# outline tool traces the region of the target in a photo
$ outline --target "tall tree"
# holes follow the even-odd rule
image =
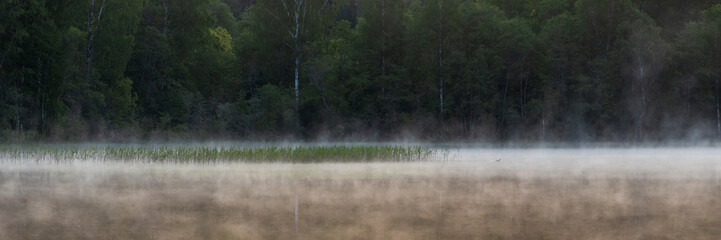
[[[581,20],[571,12],[561,10],[561,13],[544,21],[540,36],[546,47],[548,66],[546,73],[548,80],[544,93],[544,104],[541,110],[541,131],[542,139],[557,139],[570,138],[578,131],[579,123],[571,119],[579,115],[574,103],[575,94],[570,88],[577,80],[578,75],[581,74],[581,69],[583,62],[581,45],[583,41],[583,30]]]
[[[458,4],[456,12],[450,19],[449,29],[453,31],[448,39],[446,59],[446,67],[452,70],[444,73],[448,76],[446,96],[448,116],[452,122],[458,122],[462,123],[455,135],[466,135],[473,138],[480,137],[488,138],[494,135],[489,133],[487,129],[497,129],[494,123],[497,115],[495,110],[500,98],[496,82],[500,78],[506,63],[499,59],[502,53],[500,46],[503,40],[502,34],[503,30],[502,26],[505,19],[503,12],[497,7],[492,5],[468,1]]]
[[[89,0],[87,8],[87,21],[86,25],[87,29],[87,38],[86,57],[85,80],[86,84],[90,82],[92,65],[94,53],[94,46],[93,44],[95,36],[100,24],[100,22],[103,16],[103,12],[105,9],[107,0]]]
[[[65,27],[63,3],[32,0],[34,1],[0,1],[0,18],[7,22],[0,27],[0,80],[0,128],[8,128],[20,131],[30,130],[45,134],[53,118],[64,113],[63,108],[57,96],[62,92],[62,68],[63,62],[61,48],[63,33],[60,28]]]
[[[449,24],[457,15],[459,1],[453,0],[432,0],[424,2],[424,8],[421,18],[426,20],[421,24],[429,30],[422,35],[432,39],[429,43],[436,54],[436,61],[435,65],[437,80],[439,96],[439,111],[442,115],[444,111],[444,79],[446,72],[444,69],[444,49],[447,56],[450,46],[449,40],[451,36],[458,33],[454,26]]]
[[[721,76],[721,71],[718,66],[721,64],[721,4],[717,4],[702,12],[702,17],[700,21],[690,23],[684,31],[683,35],[689,35],[692,40],[692,45],[698,49],[691,49],[690,60],[697,59],[698,66],[695,70],[699,84],[703,88],[699,91],[700,99],[709,99],[705,105],[714,110],[713,118],[715,121],[716,135],[721,137],[721,96],[719,92],[719,79]]]
[[[403,77],[404,71],[404,17],[405,3],[401,1],[377,0],[359,1],[360,17],[356,26],[357,36],[354,42],[355,53],[354,58],[358,65],[351,81],[353,85],[350,95],[354,96],[350,102],[355,111],[354,115],[358,116],[370,125],[376,125],[394,129],[406,113],[412,110],[409,97],[414,86],[411,80]],[[399,109],[400,106],[408,106],[404,109]]]
[[[632,98],[631,111],[634,115],[636,129],[637,139],[642,140],[645,138],[644,130],[649,109],[649,96],[654,84],[666,65],[669,46],[661,37],[661,29],[654,25],[653,20],[647,17],[637,19],[629,25],[631,30],[629,37],[624,41],[626,46],[626,57],[628,64],[625,65],[625,74],[630,81],[631,94]]]
[[[95,8],[99,8],[97,16],[92,14],[92,4],[90,5],[91,17],[95,16],[97,20],[88,22],[88,29],[96,28],[93,33],[89,31],[88,35],[93,34],[95,36],[88,38],[91,54],[88,60],[92,63],[93,71],[93,78],[97,81],[94,85],[106,98],[106,105],[100,108],[104,118],[110,120],[113,125],[120,127],[133,122],[135,118],[135,97],[132,93],[132,79],[125,77],[125,69],[130,59],[141,10],[141,1],[137,0],[124,1],[104,0]]]
[[[285,40],[284,45],[290,49],[293,60],[293,77],[295,102],[297,110],[299,104],[300,82],[300,66],[303,59],[303,51],[307,42],[312,40],[314,35],[320,29],[324,29],[331,26],[337,12],[337,8],[341,3],[337,1],[321,0],[264,0],[256,3],[257,8],[270,18],[264,18],[273,23],[271,29],[265,30],[275,32],[274,36]]]

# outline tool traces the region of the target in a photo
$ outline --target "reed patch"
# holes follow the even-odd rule
[[[425,146],[364,145],[298,146],[263,146],[259,147],[239,146],[217,146],[167,145],[154,146],[132,145],[78,145],[13,145],[0,147],[0,157],[7,160],[14,161],[54,162],[59,163],[79,160],[108,161],[145,162],[194,163],[212,163],[235,162],[262,163],[312,163],[335,162],[341,163],[350,162],[419,162],[435,159],[437,151]]]

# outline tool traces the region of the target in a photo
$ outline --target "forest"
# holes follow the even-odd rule
[[[721,68],[721,1],[639,0],[127,0],[0,0],[0,141],[115,141],[185,139],[398,141],[403,140],[433,141],[634,142],[699,139],[718,141],[721,137],[719,82]]]

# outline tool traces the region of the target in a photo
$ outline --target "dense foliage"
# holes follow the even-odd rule
[[[0,0],[0,140],[43,139],[58,140],[204,138],[265,139],[273,138],[371,140],[423,139],[427,140],[634,141],[673,139],[718,139],[721,135],[718,79],[721,75],[721,6],[718,1],[564,0],[354,0],[336,1],[310,0]]]

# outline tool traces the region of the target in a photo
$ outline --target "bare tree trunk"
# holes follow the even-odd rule
[[[163,0],[162,3],[164,11],[164,16],[165,18],[163,31],[164,37],[165,35],[167,39],[168,30],[169,26],[169,11],[168,0]]]
[[[41,81],[42,77],[37,79],[37,84],[38,84],[37,88],[38,96],[38,103],[40,106],[41,113],[40,132],[41,134],[44,133],[45,119],[45,107],[41,90]]]
[[[613,1],[610,1],[611,6],[609,10],[609,23],[608,25],[609,29],[613,29],[615,25],[615,21],[614,15],[615,5]],[[607,37],[605,50],[606,50],[607,53],[610,49],[610,45],[612,38],[613,35],[611,34],[607,34],[606,37]]]
[[[8,54],[10,50],[10,47],[8,47],[8,48],[3,55],[1,59],[0,57],[0,68],[1,68],[4,62],[4,60]]]
[[[438,29],[439,27],[438,36],[438,52],[439,74],[439,85],[440,107],[441,114],[444,110],[444,99],[443,68],[443,57],[442,53],[443,41],[443,32],[442,5],[443,1],[440,0],[438,4],[439,17],[438,18]]]
[[[692,98],[691,89],[691,84],[689,83],[687,83],[687,97],[686,110],[686,114],[687,120],[690,116],[690,110]]]
[[[597,40],[598,46],[600,47],[602,46],[602,42],[598,28],[597,24],[596,26],[595,16],[591,18],[591,22],[594,28],[595,33]],[[595,9],[594,12],[595,14]]]
[[[20,92],[17,97],[16,100],[15,115],[16,121],[15,128],[18,132],[19,131],[21,130],[20,117],[20,109],[22,106],[22,102],[23,96],[22,89],[17,87],[17,80],[16,83],[16,87]]]
[[[311,66],[311,70],[309,74],[308,73],[309,77],[311,84],[312,84],[316,87],[326,110],[329,110],[329,107],[326,95],[325,94],[324,86],[322,82],[324,77],[325,69],[320,65],[324,65],[324,63],[319,61],[314,61],[312,65]]]
[[[506,80],[505,86],[504,89],[502,105],[501,112],[501,125],[503,125],[505,120],[505,107],[507,94],[508,90],[510,74],[511,61],[509,56],[507,67]]]
[[[44,134],[46,130],[46,115],[45,104],[44,101],[41,105],[41,133]]]
[[[716,78],[716,134],[719,136],[721,136],[721,109],[719,105],[719,100],[721,97],[721,96],[719,96],[718,78]]]
[[[385,50],[385,0],[382,0],[381,3],[381,43],[382,41],[381,48],[381,65],[382,75],[385,76],[386,74]]]
[[[546,137],[546,133],[545,129],[546,129],[545,117],[545,113],[542,113],[541,127],[541,140],[544,141],[545,141]]]
[[[10,91],[10,98],[14,105],[15,124],[14,129],[19,132],[20,126],[20,114],[19,109],[21,108],[22,90],[22,89],[18,87],[18,79],[13,80],[13,86],[9,87],[15,91]]]
[[[523,104],[525,107],[525,103],[527,100],[528,85],[530,81],[530,79],[525,79],[523,89],[524,87],[523,94]],[[525,108],[522,108],[522,110],[524,113],[525,115]]]
[[[13,43],[13,40],[17,31],[13,30],[13,33],[9,39],[10,39],[10,41],[8,45],[8,47],[4,53],[2,57],[1,59],[0,57],[0,69],[1,69],[5,59],[9,52],[11,48],[11,44]],[[12,7],[9,13],[13,13],[12,12],[17,5]],[[18,2],[18,6],[20,3],[21,2]]]
[[[632,69],[635,75],[634,76],[638,85],[640,88],[640,109],[635,109],[638,113],[636,124],[637,140],[643,141],[644,135],[643,130],[643,126],[645,122],[645,118],[647,105],[646,96],[646,89],[647,81],[645,73],[645,62],[642,57],[643,56],[638,56],[637,59],[638,63],[638,67]]]
[[[21,106],[19,106],[15,108],[15,112],[16,122],[15,127],[16,131],[20,131],[20,120],[19,107]]]
[[[294,85],[295,99],[296,111],[300,110],[299,109],[299,67],[301,59],[300,48],[299,36],[300,28],[300,16],[301,6],[304,2],[302,1],[296,1],[296,8],[294,14],[295,33],[292,35],[295,44],[294,49],[296,56],[294,63],[295,64],[294,69]]]
[[[85,84],[89,83],[92,65],[93,52],[91,42],[92,42],[93,34],[94,33],[90,32],[89,34],[87,46],[86,51],[86,58],[85,77]],[[92,31],[90,29],[89,27],[89,31]]]
[[[639,119],[637,124],[638,132],[638,137],[640,141],[643,141],[644,137],[643,130],[643,126],[645,121],[646,109],[646,99],[645,88],[642,84],[641,89],[641,99],[642,105],[640,110],[639,111]]]
[[[280,27],[289,34],[291,41],[284,42],[285,45],[290,48],[293,53],[294,58],[293,80],[296,111],[299,111],[299,90],[300,66],[302,59],[302,55],[303,43],[300,38],[301,33],[305,34],[306,31],[305,26],[306,15],[309,7],[312,8],[313,0],[309,3],[304,0],[280,0],[286,17],[276,15],[271,11],[267,9],[266,10],[272,17],[276,19],[281,26]],[[322,14],[325,6],[329,4],[329,0],[325,0],[318,10],[317,12],[313,12],[310,14]],[[286,25],[288,19],[291,24]],[[311,7],[307,5],[311,3]]]
[[[19,131],[20,129],[20,116],[19,109],[21,106],[21,104],[16,104],[15,111],[15,117],[16,122],[15,127],[16,131]]]
[[[94,26],[94,9],[95,1],[91,0],[91,3],[88,9],[88,25],[87,30],[88,34],[86,52],[86,57],[85,80],[85,84],[89,83],[91,69],[93,52],[92,46],[92,42],[94,37],[93,24]]]
[[[440,105],[440,112],[442,113],[444,110],[444,94],[443,69],[443,65],[442,50],[440,44],[439,45],[438,53],[439,59],[439,85]]]
[[[382,0],[381,3],[381,64],[382,76],[386,76],[386,69],[385,50],[386,46],[385,42],[386,38],[385,29],[385,0]],[[381,95],[385,97],[385,83],[381,83]]]
[[[525,80],[523,71],[525,63],[525,59],[526,57],[524,56],[521,61],[521,67],[519,75],[520,83],[520,115],[522,120],[526,119],[525,118],[525,102],[526,98],[527,84],[528,80]]]
[[[524,113],[524,100],[525,102],[524,96],[525,98],[524,91],[524,81],[522,73],[520,75],[519,73],[520,85],[520,116],[522,120],[525,118]]]
[[[101,4],[96,18],[95,13],[95,0],[91,0],[88,9],[88,34],[86,52],[86,59],[85,80],[86,84],[89,82],[91,75],[92,64],[94,52],[93,45],[92,45],[94,37],[95,32],[98,28],[97,24],[98,24],[101,18],[105,5],[106,0],[103,0]]]
[[[525,56],[521,61],[521,67],[520,67],[518,76],[519,78],[519,93],[520,115],[522,121],[524,118],[524,80],[523,71],[525,59]]]
[[[299,108],[299,72],[300,56],[297,56],[295,59],[294,79],[295,98],[296,112]]]

